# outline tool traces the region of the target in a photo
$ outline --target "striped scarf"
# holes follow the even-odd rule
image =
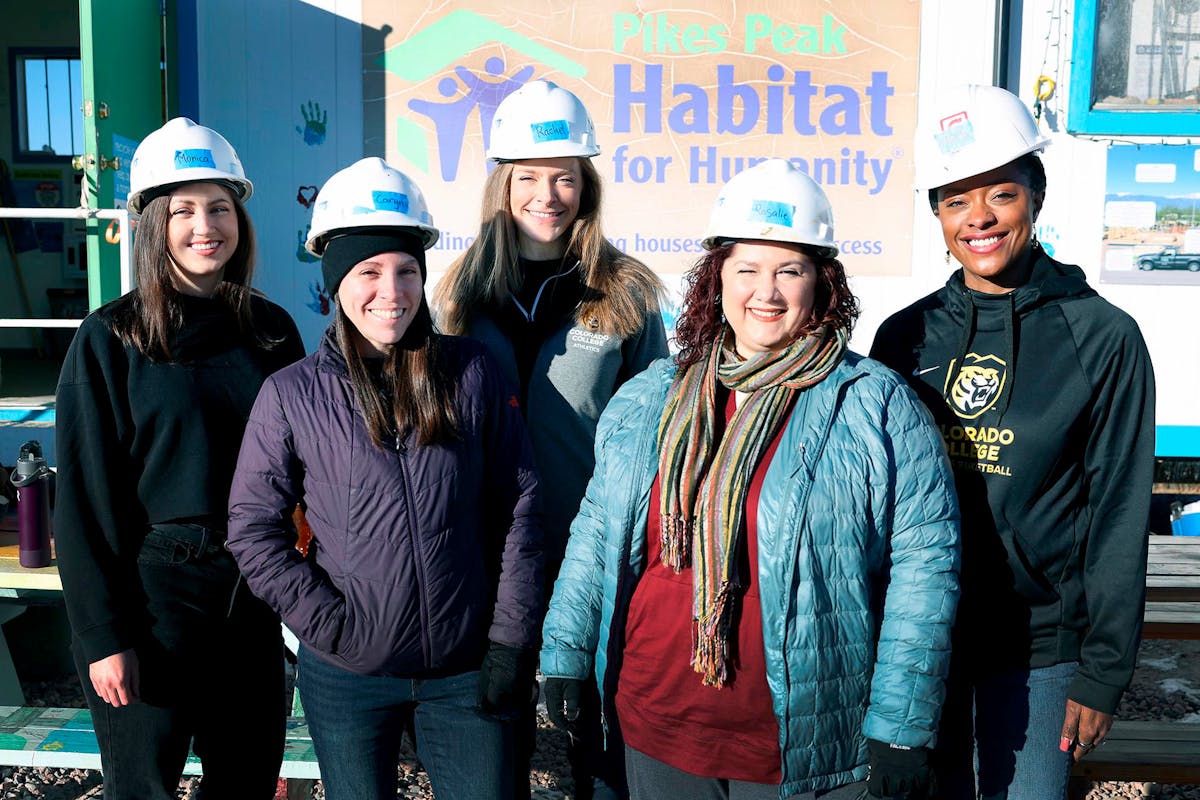
[[[848,340],[844,330],[824,327],[781,350],[760,353],[745,361],[735,354],[729,333],[713,345],[709,355],[678,373],[669,393],[658,430],[660,459],[662,563],[678,572],[692,564],[694,583],[692,667],[703,676],[702,685],[724,686],[728,679],[727,659],[733,607],[740,585],[736,571],[736,554],[744,519],[747,490],[755,468],[782,425],[793,395],[825,379],[841,360]],[[717,415],[716,380],[730,390],[748,393],[736,410],[718,445],[714,446]]]

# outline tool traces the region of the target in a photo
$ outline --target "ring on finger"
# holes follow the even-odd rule
[[[1089,751],[1095,747],[1095,744],[1090,742],[1087,743],[1080,741],[1078,743],[1078,748],[1084,751]]]

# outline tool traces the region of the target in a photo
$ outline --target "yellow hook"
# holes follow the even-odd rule
[[[1035,99],[1038,101],[1046,101],[1052,96],[1056,87],[1056,82],[1051,78],[1045,75],[1040,75],[1036,81],[1035,86]]]

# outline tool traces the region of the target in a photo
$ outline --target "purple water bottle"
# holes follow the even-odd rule
[[[43,457],[40,442],[31,439],[21,447],[16,468],[12,474],[12,482],[18,491],[18,540],[19,562],[22,567],[35,568],[50,566],[51,554],[49,520],[49,482],[51,472]]]

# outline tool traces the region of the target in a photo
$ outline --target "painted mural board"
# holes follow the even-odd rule
[[[1107,283],[1200,285],[1200,147],[1188,144],[1113,144],[1108,149],[1101,280]]]
[[[605,231],[618,247],[641,259],[673,283],[695,262],[711,205],[724,181],[761,158],[789,158],[824,186],[835,208],[836,234],[848,272],[860,275],[909,275],[913,213],[911,134],[915,124],[919,4],[910,0],[852,3],[811,0],[695,1],[684,6],[655,2],[546,0],[535,4],[453,0],[433,6],[382,0],[362,0],[363,29],[386,32],[374,53],[364,41],[365,82],[379,91],[364,90],[364,119],[381,116],[386,138],[380,154],[419,181],[443,234],[429,260],[431,273],[441,272],[468,246],[477,229],[481,190],[488,168],[484,154],[495,109],[505,96],[531,79],[550,79],[579,95],[592,114],[602,152],[593,160],[604,181]]]

